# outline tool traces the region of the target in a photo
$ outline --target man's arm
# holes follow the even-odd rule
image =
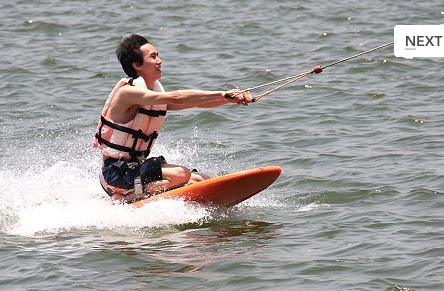
[[[135,86],[124,86],[118,92],[118,98],[129,105],[157,105],[161,104],[172,105],[177,104],[195,106],[201,103],[212,100],[224,100],[224,92],[220,91],[185,90],[174,91],[170,92],[158,92]]]
[[[202,102],[197,105],[187,104],[169,104],[167,108],[169,110],[179,110],[197,107],[202,108],[210,108],[217,107],[228,103],[232,103],[228,100],[224,99],[225,100],[215,100]]]
[[[237,103],[238,105],[242,105],[247,106],[249,102],[253,102],[253,98],[249,92],[242,92],[239,89],[233,90],[224,93],[224,98],[222,99],[218,98],[214,99],[205,100],[194,105],[192,102],[184,104],[172,104],[168,105],[168,110],[178,110],[190,108],[194,107],[205,108],[211,108],[219,106],[230,103]]]
[[[120,101],[125,103],[130,106],[135,105],[149,105],[166,104],[170,110],[175,110],[196,107],[210,108],[230,103],[246,104],[252,102],[252,98],[249,92],[239,93],[239,90],[233,90],[228,92],[218,91],[187,90],[183,90],[168,92],[158,92],[135,86],[125,86],[119,90],[117,97]]]

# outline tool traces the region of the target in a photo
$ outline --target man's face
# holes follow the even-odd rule
[[[143,65],[140,66],[139,69],[142,74],[138,74],[141,75],[148,75],[156,80],[161,78],[162,71],[161,70],[162,61],[160,57],[156,48],[150,44],[146,44],[140,47],[140,48],[143,55],[143,59],[144,59]]]

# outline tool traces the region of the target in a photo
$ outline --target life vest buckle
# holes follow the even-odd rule
[[[134,190],[136,195],[143,195],[143,187],[140,176],[136,176],[134,179]]]

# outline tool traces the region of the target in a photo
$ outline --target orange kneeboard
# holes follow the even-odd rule
[[[140,207],[147,203],[160,199],[176,199],[203,204],[216,206],[231,207],[247,199],[260,192],[275,182],[281,173],[281,168],[276,166],[267,166],[225,175],[216,177],[169,191],[132,203],[131,205],[135,207]]]

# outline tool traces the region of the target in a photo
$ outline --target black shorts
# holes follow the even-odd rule
[[[161,164],[166,161],[162,155],[158,157],[153,157],[146,160],[141,163],[133,163],[120,159],[109,158],[105,160],[102,169],[102,175],[107,184],[114,187],[124,189],[134,189],[134,178],[140,174],[141,182],[145,184],[162,179]]]

